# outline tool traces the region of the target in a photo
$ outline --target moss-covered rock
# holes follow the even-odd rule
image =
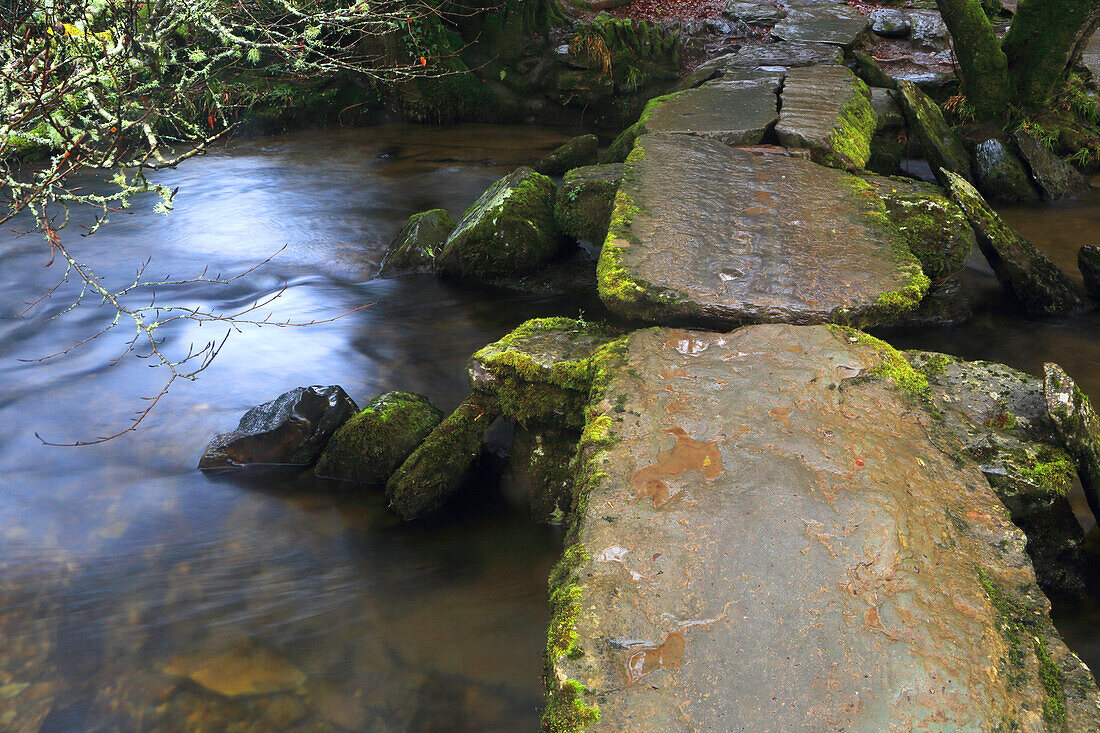
[[[498,274],[521,274],[533,271],[559,253],[561,241],[553,216],[556,187],[550,179],[526,167],[521,167],[494,184],[466,211],[436,259],[440,270],[447,275],[479,280],[489,280]]]
[[[889,219],[897,228],[911,251],[921,263],[922,270],[933,281],[940,281],[961,270],[975,242],[975,237],[965,213],[937,186],[902,178],[869,178],[884,201]]]
[[[589,134],[573,138],[555,150],[536,164],[535,171],[547,175],[561,175],[574,168],[592,165],[597,162],[598,150],[598,139],[595,135]]]
[[[601,327],[566,318],[544,318],[527,321],[498,341],[481,349],[472,356],[467,370],[475,391],[490,393],[499,401],[502,414],[523,423],[534,422],[578,429],[584,423],[584,407],[587,402],[593,371],[593,356],[613,337]]]
[[[485,434],[499,413],[496,399],[490,394],[478,393],[469,397],[449,416],[438,425],[390,478],[386,485],[386,493],[391,508],[407,521],[412,520],[438,509],[446,499],[458,492],[475,460],[479,456]]]
[[[371,400],[363,410],[340,427],[328,442],[315,468],[316,475],[372,484],[384,484],[421,442],[441,422],[443,415],[426,398],[417,394],[397,391],[384,393]]]
[[[1070,164],[1060,158],[1044,145],[1023,130],[1017,130],[1013,135],[1013,139],[1019,152],[1026,162],[1034,180],[1042,191],[1045,198],[1056,200],[1078,196],[1089,189],[1089,184],[1082,175]]]
[[[392,242],[382,263],[380,275],[384,277],[401,274],[435,272],[435,258],[442,250],[444,244],[457,224],[444,209],[434,209],[412,215]]]
[[[872,56],[857,50],[853,50],[850,55],[855,64],[856,73],[869,87],[896,89],[896,82],[886,73]]]
[[[869,87],[846,67],[835,64],[793,69],[788,72],[783,87],[780,112],[776,133],[781,143],[788,147],[808,148],[814,162],[833,167],[852,169],[865,169],[871,154],[871,140],[879,122],[872,105]]]
[[[1044,391],[1047,414],[1055,426],[1058,435],[1066,449],[1074,458],[1084,492],[1094,516],[1100,521],[1100,418],[1093,408],[1089,399],[1061,367],[1053,363],[1045,363],[1044,368]]]
[[[1022,163],[1002,141],[992,138],[978,143],[974,150],[974,169],[977,187],[983,195],[992,200],[1015,203],[1022,202],[1033,202],[1039,200],[1039,195]]]
[[[1001,364],[983,361],[966,361],[949,355],[910,350],[904,357],[928,380],[930,405],[937,415],[940,424],[948,429],[963,447],[958,457],[973,460],[1008,510],[1014,523],[1028,535],[1027,550],[1035,567],[1038,582],[1045,591],[1064,595],[1080,593],[1084,589],[1085,557],[1083,551],[1084,536],[1066,496],[1076,474],[1073,462],[1062,446],[1046,408],[1042,380]]]
[[[971,320],[973,316],[973,306],[968,293],[959,278],[952,276],[932,285],[916,309],[900,314],[894,319],[881,325],[891,328],[922,328],[960,325]]]
[[[623,168],[621,164],[607,164],[573,169],[567,173],[555,199],[555,221],[562,232],[578,240],[600,246],[605,238],[616,193],[622,180]]]
[[[513,441],[510,463],[512,478],[518,489],[529,501],[534,521],[558,524],[563,523],[570,509],[573,499],[574,474],[571,467],[580,434],[579,430],[532,423],[527,426],[517,425]]]
[[[1012,297],[1028,312],[1038,314],[1049,314],[1081,311],[1084,306],[1084,293],[1036,247],[1009,227],[989,206],[975,188],[960,175],[945,169],[940,169],[951,195],[966,214],[975,231],[981,249],[997,277]]]
[[[970,157],[962,141],[947,123],[938,105],[926,94],[909,80],[898,80],[898,87],[900,100],[908,122],[929,164],[940,183],[946,187],[949,183],[939,170],[946,169],[968,181],[972,181]]]

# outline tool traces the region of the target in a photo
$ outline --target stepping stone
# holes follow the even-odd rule
[[[1068,650],[1055,631],[1018,530],[974,463],[960,464],[933,440],[935,419],[917,404],[928,386],[894,349],[857,331],[765,324],[725,334],[667,329],[642,330],[630,335],[623,365],[601,394],[595,394],[580,458],[586,479],[572,545],[553,575],[548,721],[582,724],[565,730],[683,733],[690,731],[784,731],[987,730],[992,720],[1011,730],[1042,730],[1044,708],[1064,710],[1066,730],[1097,730],[1100,696],[1087,668]]]
[[[830,321],[876,323],[915,307],[929,285],[917,261],[887,217],[883,202],[865,181],[844,172],[780,155],[758,155],[690,135],[647,135],[640,138],[624,166],[624,177],[598,267],[599,292],[607,307],[621,315],[659,323],[700,323],[725,327],[750,322],[822,323]]]
[[[676,89],[686,89],[698,86],[711,79],[720,79],[730,75],[737,75],[740,70],[754,70],[780,72],[796,67],[843,63],[843,51],[833,44],[815,43],[778,42],[774,43],[745,45],[736,52],[717,57],[702,64],[680,80]]]
[[[808,3],[788,6],[788,16],[774,26],[772,34],[783,40],[837,44],[844,47],[851,47],[871,26],[871,20],[853,8],[843,4]]]
[[[776,132],[780,142],[787,147],[809,148],[814,161],[828,166],[852,169],[863,169],[870,158],[872,139],[879,121],[872,106],[869,88],[845,66],[827,65],[793,69],[787,72],[782,94],[781,112]]]
[[[782,78],[782,74],[754,71],[741,71],[724,76],[720,81],[709,82],[701,87],[680,92],[651,102],[644,120],[644,132],[653,132],[696,135],[717,140],[730,145],[753,145],[761,142],[767,130],[774,125],[779,116],[777,95]]]

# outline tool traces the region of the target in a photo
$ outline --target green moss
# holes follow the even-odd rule
[[[944,354],[940,353],[936,353],[931,355],[925,363],[921,367],[921,371],[929,378],[945,374],[947,366],[951,363],[951,358]]]
[[[598,707],[584,703],[585,688],[579,682],[569,679],[558,683],[555,673],[555,667],[561,658],[577,659],[585,653],[577,645],[576,622],[581,610],[580,599],[582,592],[575,572],[582,564],[591,561],[591,556],[582,544],[573,544],[566,548],[550,576],[548,583],[550,594],[551,615],[546,650],[546,678],[549,684],[548,703],[542,719],[543,730],[555,733],[580,733],[588,725],[600,719]]]
[[[1045,639],[1053,630],[1045,614],[1028,608],[1018,599],[995,583],[983,568],[976,565],[975,569],[979,583],[995,611],[999,630],[1008,648],[1009,681],[1018,684],[1026,678],[1028,657],[1033,653],[1038,666],[1039,678],[1045,693],[1043,704],[1044,719],[1049,731],[1063,731],[1066,720],[1066,696],[1064,675],[1050,656]]]
[[[548,733],[583,733],[589,725],[598,721],[600,717],[599,707],[585,703],[583,697],[588,691],[576,680],[567,680],[550,690],[548,696],[547,707],[541,719],[542,729]]]
[[[1048,447],[1044,446],[1034,458],[1028,457],[1019,462],[1022,478],[1043,492],[1054,495],[1064,496],[1072,485],[1073,479],[1076,474],[1073,462],[1065,452],[1052,450]]]
[[[930,387],[926,376],[918,370],[914,369],[899,351],[884,341],[858,330],[845,326],[831,325],[830,329],[844,336],[847,340],[874,348],[880,353],[882,360],[879,366],[873,372],[876,376],[893,382],[900,390],[913,399],[927,403],[930,393]]]
[[[622,178],[622,168],[618,165],[588,166],[571,170],[566,174],[555,201],[555,219],[562,232],[579,240],[601,245],[606,237],[616,194]]]
[[[827,163],[840,167],[864,168],[871,156],[871,142],[877,126],[877,117],[869,99],[870,93],[865,83],[857,78],[853,80],[853,95],[849,102],[842,108],[838,117],[839,125],[829,138],[832,159]]]

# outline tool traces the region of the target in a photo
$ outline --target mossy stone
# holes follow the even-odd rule
[[[392,475],[386,485],[386,494],[392,509],[408,522],[438,509],[444,501],[460,489],[481,449],[484,436],[499,413],[496,399],[491,395],[476,393],[468,398],[433,430]]]
[[[562,524],[572,505],[574,480],[572,464],[580,434],[579,430],[562,428],[552,425],[532,424],[528,426],[517,425],[513,441],[510,462],[513,480],[529,501],[533,519],[538,522]]]
[[[598,149],[598,139],[596,135],[589,134],[573,138],[555,150],[536,164],[535,169],[540,173],[547,175],[561,175],[574,168],[591,165],[597,163]]]
[[[902,178],[871,179],[885,205],[889,219],[898,229],[912,253],[917,257],[925,274],[933,281],[940,281],[961,270],[975,242],[975,237],[965,213],[939,187]]]
[[[1085,245],[1078,250],[1077,257],[1078,266],[1084,280],[1085,287],[1093,300],[1100,301],[1100,247],[1093,245]]]
[[[946,169],[968,181],[972,181],[970,157],[962,141],[946,122],[940,109],[932,99],[909,80],[898,80],[898,89],[901,103],[907,120],[933,172],[942,185],[947,186],[948,182],[939,169]]]
[[[392,242],[381,266],[381,276],[431,272],[435,271],[435,259],[456,225],[454,221],[444,209],[434,209],[412,215]]]
[[[412,393],[395,391],[378,395],[360,412],[340,427],[329,441],[315,468],[316,475],[372,484],[384,484],[397,467],[401,465],[428,434],[441,422],[443,415],[424,396]]]
[[[553,215],[556,186],[549,178],[526,167],[521,167],[495,183],[466,211],[436,259],[439,269],[446,275],[479,280],[489,280],[499,274],[524,274],[534,270],[558,254],[561,240]]]
[[[556,195],[554,215],[558,226],[562,232],[580,241],[601,245],[606,236],[614,200],[623,176],[623,166],[618,163],[577,168],[568,172]]]

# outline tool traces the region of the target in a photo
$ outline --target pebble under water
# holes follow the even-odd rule
[[[494,180],[562,143],[561,131],[472,125],[448,129],[403,125],[351,131],[318,131],[238,142],[167,173],[159,180],[180,188],[174,212],[161,217],[146,199],[87,239],[68,229],[69,246],[119,286],[146,257],[155,274],[239,273],[286,246],[268,266],[230,285],[185,288],[176,301],[228,310],[288,288],[273,304],[274,319],[319,320],[371,304],[338,320],[305,328],[263,327],[234,334],[201,380],[175,385],[138,431],[95,447],[50,447],[39,441],[72,442],[116,432],[166,376],[133,357],[111,366],[130,334],[101,337],[64,359],[23,363],[65,348],[106,325],[110,309],[83,307],[52,321],[76,292],[71,286],[19,319],[24,303],[40,296],[60,275],[39,236],[0,233],[0,466],[0,729],[15,731],[534,731],[543,701],[542,658],[548,615],[545,581],[561,547],[557,530],[532,523],[524,509],[499,500],[496,485],[454,510],[462,515],[423,526],[401,526],[379,497],[322,483],[303,472],[205,476],[193,469],[210,436],[233,428],[243,411],[300,384],[341,384],[361,406],[381,390],[404,389],[425,393],[443,410],[463,399],[467,356],[529,317],[578,314],[581,303],[456,288],[427,277],[372,281],[387,245],[409,214],[438,206],[458,215]],[[169,350],[221,337],[226,329],[183,322],[164,333]]]

